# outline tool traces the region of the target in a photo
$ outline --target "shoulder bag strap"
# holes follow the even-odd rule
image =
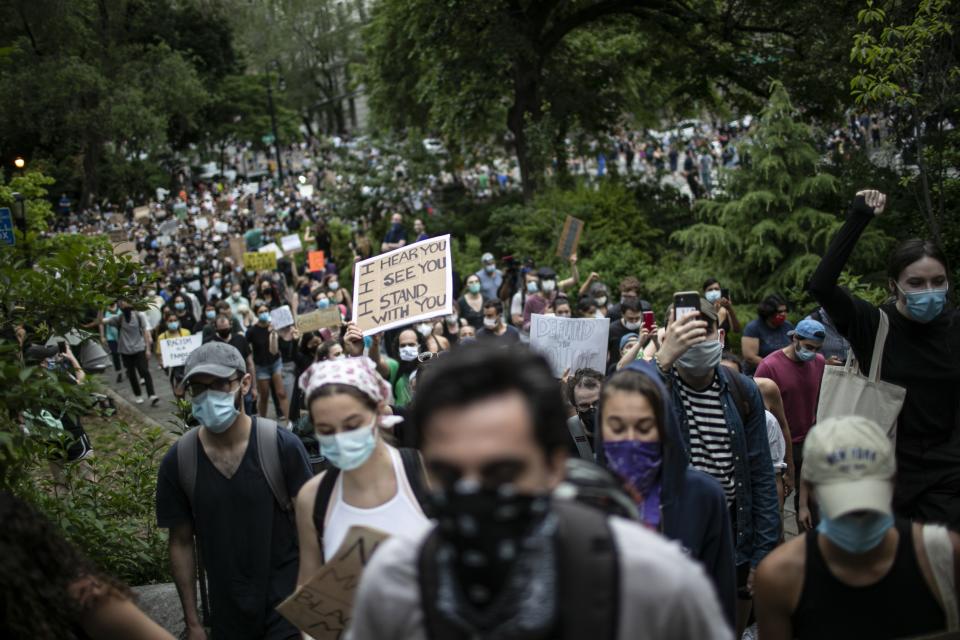
[[[286,487],[284,475],[279,453],[278,434],[278,426],[276,422],[256,415],[253,419],[257,432],[259,464],[272,493],[283,511],[288,512],[292,511],[292,503]]]
[[[594,461],[594,455],[584,428],[582,422],[579,417],[575,415],[567,419],[567,427],[570,434],[574,441],[579,457],[592,462]]]
[[[179,438],[176,444],[177,450],[178,473],[180,485],[186,495],[192,512],[196,482],[198,461],[198,427],[193,427]]]
[[[323,539],[325,527],[325,519],[332,493],[340,470],[334,467],[330,467],[324,474],[320,482],[314,504],[313,515],[313,520],[319,545],[321,556],[323,556]]]
[[[882,360],[887,336],[889,331],[889,319],[885,312],[881,309],[879,312],[879,323],[874,345],[869,374],[869,379],[874,382],[880,382]]]
[[[561,639],[566,640],[580,640],[587,637],[596,640],[615,640],[619,621],[619,564],[615,541],[605,513],[569,500],[555,499],[552,510],[559,516],[558,545]]]
[[[929,563],[933,573],[939,597],[940,604],[944,611],[947,623],[947,631],[957,631],[960,627],[960,613],[958,613],[958,606],[954,570],[954,550],[947,528],[941,525],[925,524],[922,528],[923,541]]]
[[[418,450],[411,448],[398,448],[405,475],[412,491],[419,504],[423,509],[426,500],[427,490],[424,479],[424,471],[422,461]]]

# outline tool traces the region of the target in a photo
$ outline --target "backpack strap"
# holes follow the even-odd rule
[[[580,458],[593,462],[594,460],[594,454],[582,422],[577,414],[567,419],[566,425],[573,440]]]
[[[321,556],[323,556],[323,539],[325,527],[325,519],[329,504],[335,484],[340,472],[339,468],[333,467],[329,467],[325,472],[320,482],[314,504],[313,515],[313,521],[315,528]]]
[[[929,524],[923,524],[922,529],[923,543],[934,577],[937,589],[938,600],[944,611],[947,624],[947,631],[953,632],[960,629],[960,614],[958,610],[957,593],[954,572],[954,550],[947,528],[941,525]]]
[[[418,577],[421,600],[421,608],[424,617],[423,622],[425,634],[428,640],[466,640],[471,637],[464,629],[440,613],[437,605],[439,593],[439,582],[437,557],[440,543],[438,532],[435,528],[428,535],[422,544],[418,558]]]
[[[273,420],[257,416],[252,419],[257,433],[259,463],[266,480],[277,502],[285,513],[292,513],[292,503],[285,483],[285,479],[279,453],[278,434],[278,424]]]
[[[619,564],[615,541],[605,513],[573,501],[554,499],[553,510],[559,517],[559,572],[558,576],[562,638],[566,640],[579,640],[585,638],[596,640],[615,640],[619,621]]]
[[[727,371],[725,367],[721,367],[728,383],[728,387],[735,403],[742,422],[745,427],[751,416],[751,407],[747,400],[746,395],[745,383],[741,374],[731,371]]]
[[[176,444],[177,450],[178,473],[180,485],[187,497],[192,513],[196,483],[198,460],[198,433],[199,427],[193,427],[179,438]]]
[[[421,508],[423,508],[425,504],[428,491],[426,485],[424,477],[424,470],[422,460],[419,451],[413,448],[398,448],[399,452],[406,477],[411,489]]]

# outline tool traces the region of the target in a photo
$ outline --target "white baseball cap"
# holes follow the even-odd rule
[[[831,519],[856,511],[866,510],[892,514],[893,481],[896,466],[893,446],[886,433],[873,421],[858,415],[828,419],[814,426],[807,435],[803,448],[802,478],[813,485],[815,496],[823,513]]]

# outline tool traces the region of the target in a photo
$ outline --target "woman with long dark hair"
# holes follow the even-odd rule
[[[882,311],[889,318],[889,330],[881,365],[881,379],[906,388],[906,398],[899,416],[896,449],[897,470],[893,508],[900,516],[922,521],[942,522],[954,527],[960,526],[960,393],[960,313],[946,298],[950,287],[950,271],[944,253],[935,243],[917,238],[905,241],[890,256],[887,273],[890,299],[879,307],[859,298],[836,283],[865,228],[885,209],[886,196],[878,191],[859,191],[846,221],[833,240],[808,287],[854,350],[862,372],[869,372]]]

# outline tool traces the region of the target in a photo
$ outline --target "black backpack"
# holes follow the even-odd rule
[[[331,497],[340,469],[331,466],[325,473],[320,482],[314,504],[313,519],[321,555],[323,555],[323,538],[325,527],[325,519]],[[424,479],[424,472],[421,458],[418,450],[410,448],[399,448],[398,450],[407,480],[414,495],[421,508],[425,506],[427,490]],[[402,490],[399,486],[397,490]]]
[[[277,429],[279,428],[275,421],[257,416],[253,418],[253,428],[257,430],[258,459],[265,478],[277,502],[289,518],[293,518],[292,502],[287,490],[279,454]],[[178,473],[181,487],[186,494],[192,511],[196,484],[198,452],[198,427],[194,427],[181,436],[177,443]]]
[[[566,640],[612,640],[616,639],[619,620],[619,565],[616,544],[609,526],[607,515],[596,509],[568,500],[553,499],[552,510],[559,518],[558,540],[558,583],[559,595],[558,618],[555,628],[559,635],[551,636]],[[439,539],[435,529],[426,539],[421,548],[418,561],[420,589],[426,635],[431,640],[467,640],[472,637],[466,630],[441,615],[436,605],[438,596],[438,580],[436,559],[439,546]]]

